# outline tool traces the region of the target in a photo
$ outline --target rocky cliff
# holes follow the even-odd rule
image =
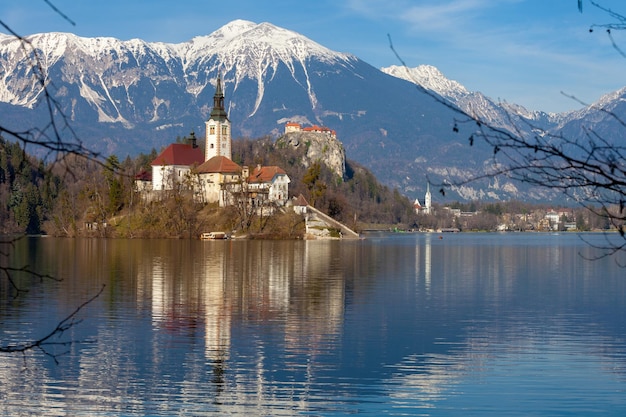
[[[289,132],[277,140],[276,145],[279,148],[285,146],[289,146],[295,148],[304,147],[305,151],[302,161],[303,165],[308,168],[313,162],[321,161],[335,174],[340,178],[345,179],[346,167],[345,150],[342,144],[336,137],[325,133],[309,132],[304,132]]]

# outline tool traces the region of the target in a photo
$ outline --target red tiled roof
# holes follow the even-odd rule
[[[150,164],[153,166],[176,165],[190,166],[196,164],[202,164],[204,160],[204,156],[202,150],[197,147],[195,148],[188,144],[172,143]]]
[[[329,132],[334,135],[336,135],[336,134],[335,130],[333,130],[327,127],[323,126],[314,125],[312,126],[303,128],[302,131],[309,132]]]
[[[256,183],[264,183],[271,182],[274,177],[278,175],[286,175],[286,172],[281,168],[277,166],[265,166],[261,167],[257,166],[251,173],[249,178],[249,182]]]
[[[197,169],[199,173],[239,173],[243,170],[240,166],[228,158],[224,156],[215,156],[200,165]]]
[[[145,170],[141,170],[135,177],[135,180],[144,181],[152,181],[152,173]]]

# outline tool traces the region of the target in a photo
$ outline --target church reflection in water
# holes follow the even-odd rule
[[[314,356],[318,345],[327,349],[328,340],[338,337],[343,320],[345,306],[345,280],[341,265],[353,254],[347,245],[339,254],[335,242],[306,241],[294,242],[232,241],[203,241],[190,245],[193,262],[184,266],[179,257],[170,254],[156,253],[141,262],[137,279],[138,297],[150,305],[154,328],[164,331],[182,332],[186,330],[203,331],[206,359],[218,365],[231,359],[231,340],[233,326],[251,325],[262,326],[266,323],[281,322],[283,333],[279,342],[292,355],[305,354]]]

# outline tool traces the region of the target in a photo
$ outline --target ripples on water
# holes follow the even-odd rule
[[[63,338],[92,342],[72,345],[58,364],[36,350],[25,355],[0,355],[0,415],[44,416],[303,415],[579,415],[626,415],[626,304],[626,274],[613,259],[585,260],[596,252],[572,234],[459,234],[442,236],[418,234],[397,236],[375,235],[358,242],[218,242],[32,239],[20,243],[13,260],[65,278],[62,283],[19,278],[30,291],[14,300],[5,284],[1,284],[0,343],[38,337],[106,283],[105,292],[80,315],[84,321]],[[601,243],[602,236],[585,235]]]

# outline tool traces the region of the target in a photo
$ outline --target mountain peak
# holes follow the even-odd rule
[[[224,35],[231,34],[238,35],[258,25],[254,22],[250,21],[241,19],[236,19],[224,25],[219,29],[212,33],[216,34],[220,33]]]
[[[231,74],[223,80],[234,83],[234,90],[246,79],[255,80],[258,86],[257,95],[254,106],[251,110],[250,117],[258,110],[265,93],[263,80],[272,78],[280,65],[284,65],[296,80],[299,73],[304,74],[308,98],[313,107],[317,107],[317,99],[314,91],[312,90],[308,65],[314,60],[327,64],[344,63],[356,59],[351,55],[335,52],[297,33],[266,22],[258,24],[244,20],[234,20],[207,36],[197,37],[181,47],[185,65],[197,68],[203,67],[212,60],[209,66],[218,67],[222,74]]]
[[[209,35],[194,38],[190,43],[190,48],[196,50],[209,49],[219,55],[244,53],[257,59],[263,56],[265,59],[276,58],[288,63],[295,58],[302,61],[313,56],[323,60],[346,60],[349,56],[331,50],[294,31],[278,27],[268,22],[256,23],[245,20],[233,20]]]

